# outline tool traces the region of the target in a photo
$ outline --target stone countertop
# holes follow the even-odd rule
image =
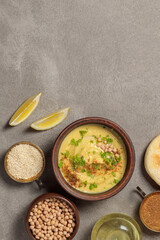
[[[145,0],[138,1],[124,0],[120,1],[98,0],[68,0],[29,1],[21,0],[10,1],[6,0],[0,0],[0,7],[0,107],[1,111],[0,124],[1,128],[0,133],[1,137],[0,152],[1,156],[0,163],[0,240],[29,240],[24,223],[26,211],[33,200],[41,194],[48,191],[61,193],[71,199],[77,204],[80,214],[81,222],[78,234],[76,235],[75,240],[88,240],[93,226],[98,219],[104,215],[113,212],[123,212],[136,219],[140,226],[145,240],[158,240],[160,235],[147,230],[142,224],[139,218],[138,211],[142,199],[135,191],[137,185],[143,188],[146,194],[159,189],[146,174],[143,165],[143,157],[145,149],[152,138],[160,133],[160,113],[159,109],[160,105],[160,2]],[[77,200],[68,195],[58,184],[54,177],[51,164],[52,147],[57,136],[63,128],[75,120],[88,116],[100,116],[113,120],[126,130],[133,142],[136,153],[136,164],[134,173],[129,183],[122,191],[112,198],[98,202],[88,202]],[[30,141],[40,146],[44,151],[46,158],[46,168],[42,178],[48,189],[39,190],[36,183],[22,184],[14,182],[6,174],[3,166],[4,156],[8,148],[18,141]],[[8,127],[8,121],[13,113],[22,102],[42,90],[42,97],[36,110],[25,122],[16,127]],[[29,127],[32,122],[61,108],[69,106],[71,107],[68,118],[62,123],[49,131],[39,132],[33,131]]]

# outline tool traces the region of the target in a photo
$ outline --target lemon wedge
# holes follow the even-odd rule
[[[67,117],[68,113],[68,112],[70,108],[66,108],[59,110],[45,117],[44,117],[41,119],[31,124],[31,126],[33,129],[42,131],[43,130],[47,130],[52,128],[58,125],[59,124]]]
[[[27,119],[35,109],[37,106],[39,102],[40,98],[40,97],[42,93],[41,92],[36,95],[32,96],[29,98],[19,107],[10,120],[9,123],[10,126],[15,126],[21,123]]]

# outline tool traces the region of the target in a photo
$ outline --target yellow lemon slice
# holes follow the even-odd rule
[[[40,97],[42,93],[40,92],[39,94],[32,96],[29,98],[19,107],[10,120],[9,123],[10,126],[15,126],[21,123],[27,119],[35,109],[37,106],[39,102],[40,98]]]
[[[144,161],[145,168],[150,177],[159,185],[160,185],[160,135],[159,135],[153,139],[149,145],[147,149],[145,154]]]
[[[70,108],[66,108],[59,110],[39,120],[31,124],[31,127],[36,130],[47,130],[52,128],[58,125],[59,124],[67,117],[68,113],[68,112]]]

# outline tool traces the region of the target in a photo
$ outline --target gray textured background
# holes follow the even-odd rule
[[[132,178],[128,185],[117,195],[107,200],[90,203],[73,199],[77,204],[80,212],[81,224],[75,240],[88,240],[92,227],[99,218],[110,212],[123,212],[135,218],[141,226],[143,234],[143,239],[147,240],[151,239],[158,240],[160,236],[149,231],[141,224],[138,214],[138,209],[142,198],[134,191],[138,184],[148,193],[159,188],[147,176],[143,167],[143,154],[149,141],[160,132],[160,5],[160,1],[140,0],[124,0],[120,1],[98,0],[38,0],[0,0],[0,127],[0,155],[0,240],[29,240],[24,225],[25,213],[32,200],[45,191],[40,191],[35,183],[27,184],[19,184],[14,182],[6,175],[3,165],[4,154],[11,145],[19,141],[26,140],[37,144],[45,151],[47,166],[42,178],[47,185],[47,190],[61,193],[71,198],[59,187],[54,178],[51,167],[51,152],[54,141],[60,131],[71,122],[82,117],[91,116],[101,116],[113,120],[125,129],[131,138],[135,147],[137,161],[135,170]],[[14,111],[25,99],[39,91],[43,93],[40,103],[34,113],[22,124],[16,127],[8,127],[7,123]],[[46,132],[40,132],[32,131],[29,127],[30,123],[54,111],[67,106],[71,107],[68,118],[60,125]]]

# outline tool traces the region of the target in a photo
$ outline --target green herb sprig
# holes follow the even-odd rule
[[[59,164],[58,162],[58,166],[60,169],[63,165],[63,159],[60,159]]]
[[[88,176],[92,178],[94,178],[94,175],[90,173],[92,172],[88,171],[87,173],[87,177]]]
[[[89,189],[92,190],[95,188],[97,188],[97,184],[96,183],[92,183],[91,185],[90,183]]]
[[[114,182],[115,184],[119,183],[119,180],[115,179],[114,178]]]
[[[83,156],[81,157],[80,158],[79,154],[74,155],[76,156],[70,156],[70,158],[72,165],[74,169],[77,169],[78,166],[83,166],[81,167],[85,166],[85,160]]]
[[[79,144],[82,140],[84,136],[84,133],[85,135],[88,131],[86,127],[86,130],[83,130],[79,131],[79,132],[81,136],[81,138],[77,140],[76,141],[73,137],[72,140],[71,138],[70,145],[78,146]]]

